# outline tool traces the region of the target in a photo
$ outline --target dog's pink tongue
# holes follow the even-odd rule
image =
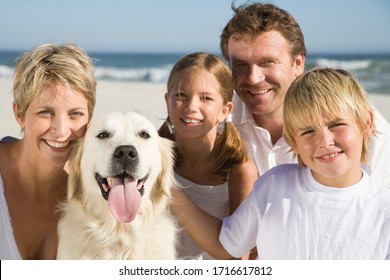
[[[123,223],[128,223],[132,221],[135,217],[140,207],[141,203],[141,196],[136,186],[137,182],[133,179],[131,180],[127,178],[125,180],[117,178],[113,178],[112,181],[108,199],[108,204],[111,211],[115,217],[118,222]]]

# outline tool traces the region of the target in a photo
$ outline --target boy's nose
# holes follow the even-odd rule
[[[326,147],[335,145],[334,144],[334,138],[333,133],[326,128],[324,128],[319,134],[319,143],[321,147]]]

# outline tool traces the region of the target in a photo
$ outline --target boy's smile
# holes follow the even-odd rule
[[[349,120],[336,120],[338,121],[326,122],[321,128],[314,128],[298,130],[295,139],[296,145],[294,149],[296,153],[300,156],[302,160],[312,171],[314,177],[319,183],[333,187],[347,187],[356,183],[360,180],[361,176],[360,164],[363,141],[363,134],[355,123]]]

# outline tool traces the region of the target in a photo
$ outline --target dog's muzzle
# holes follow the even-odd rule
[[[110,192],[111,187],[109,182],[113,182],[114,178],[120,179],[124,182],[127,177],[130,181],[135,179],[131,176],[127,174],[116,175],[112,177],[105,178],[100,175],[97,173],[95,173],[95,178],[101,191],[101,193],[104,199],[107,200]],[[145,179],[137,180],[137,188],[141,196],[143,196],[144,192],[144,183],[146,179],[147,178],[143,178]]]

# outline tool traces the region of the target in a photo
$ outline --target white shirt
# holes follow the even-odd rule
[[[19,250],[18,250],[14,236],[10,217],[7,204],[4,193],[4,189],[3,182],[1,175],[0,176],[0,260],[22,260]]]
[[[381,185],[385,186],[390,189],[390,125],[380,113],[380,112],[374,109],[374,121],[377,131],[377,135],[372,138],[371,147],[371,156],[369,156],[368,164],[363,164],[362,167],[370,176],[374,180],[378,182]]]
[[[232,215],[224,219],[220,237],[221,243],[232,256],[240,257],[256,245],[260,259],[353,259],[378,260],[390,259],[390,190],[382,187],[370,179],[365,171],[362,178],[356,185],[345,188],[333,188],[322,185],[313,178],[310,169],[302,167],[297,164],[286,164],[277,166],[262,176],[255,182],[254,189]]]
[[[257,125],[254,120],[252,115],[236,93],[234,95],[234,104],[233,121],[237,128],[243,141],[249,156],[256,165],[260,176],[273,167],[285,163],[297,163],[297,159],[290,150],[290,146],[285,141],[283,136],[273,146],[269,132],[265,129]],[[363,164],[362,167],[371,177],[381,185],[390,188],[390,125],[378,111],[374,109],[374,122],[376,127],[379,132],[376,137],[372,137],[371,146],[371,155],[367,164]]]
[[[222,220],[225,216],[229,215],[229,191],[227,181],[223,184],[214,186],[210,185],[199,185],[175,173],[176,180],[183,186],[182,190],[189,196],[194,203],[204,211]],[[188,235],[183,228],[180,232],[178,240],[177,259],[214,259],[209,255]]]
[[[296,163],[297,159],[293,157],[293,154],[290,150],[290,146],[285,141],[284,137],[282,137],[273,145],[270,133],[265,129],[256,124],[252,115],[246,106],[236,94],[234,94],[234,101],[233,122],[238,130],[246,148],[249,156],[256,166],[260,176],[273,167],[285,163]]]

